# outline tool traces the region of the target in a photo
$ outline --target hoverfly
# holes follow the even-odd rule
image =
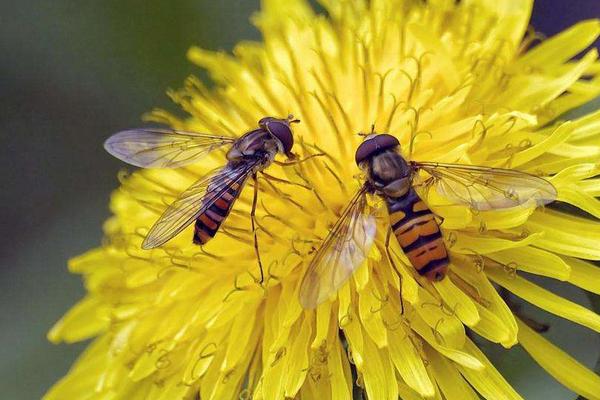
[[[390,226],[386,239],[386,251],[388,251],[390,232],[394,234],[405,254],[418,274],[432,281],[440,281],[445,277],[449,263],[449,257],[435,215],[417,193],[416,187],[425,188],[435,187],[438,193],[453,203],[467,205],[478,211],[507,208],[520,205],[534,198],[540,206],[556,199],[557,193],[552,184],[545,179],[526,173],[508,169],[430,162],[407,161],[400,153],[400,143],[393,135],[370,133],[359,146],[355,154],[355,161],[366,176],[365,182],[348,204],[311,261],[303,278],[300,289],[300,301],[305,308],[314,308],[340,288],[358,266],[365,260],[376,234],[376,219],[377,207],[368,205],[367,194],[377,195],[386,203]],[[420,178],[421,172],[425,172],[426,178]]]
[[[193,243],[203,245],[215,236],[219,228],[227,217],[249,177],[254,180],[254,195],[251,214],[254,243],[263,282],[263,272],[258,248],[254,217],[257,201],[257,174],[274,162],[277,152],[286,155],[291,163],[295,157],[291,151],[294,141],[291,124],[301,122],[290,115],[286,120],[267,116],[258,121],[259,128],[250,131],[237,138],[202,133],[165,129],[135,129],[118,132],[106,140],[104,147],[110,154],[132,165],[145,168],[175,168],[195,162],[215,150],[227,145],[231,146],[226,155],[227,161],[226,165],[215,170],[193,184],[180,195],[166,210],[150,229],[142,244],[142,249],[150,249],[163,245],[195,221]]]

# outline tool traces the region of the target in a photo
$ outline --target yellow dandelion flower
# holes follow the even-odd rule
[[[120,177],[122,185],[110,200],[114,216],[105,223],[106,243],[69,262],[71,272],[83,275],[88,294],[49,331],[52,342],[94,340],[69,373],[46,394],[45,399],[281,399],[350,399],[356,383],[369,399],[478,399],[521,399],[520,395],[510,386],[466,333],[471,332],[507,348],[519,344],[560,383],[589,399],[600,399],[600,378],[518,319],[495,289],[500,286],[533,305],[599,332],[600,316],[531,282],[522,271],[568,282],[593,293],[600,293],[600,271],[589,260],[600,260],[600,226],[596,221],[533,205],[477,212],[466,206],[447,206],[432,198],[429,207],[444,220],[441,227],[452,262],[448,278],[433,283],[418,276],[394,240],[391,254],[400,266],[402,285],[392,270],[383,245],[388,227],[382,221],[369,256],[337,294],[313,310],[304,310],[298,300],[299,285],[312,255],[358,187],[354,153],[362,138],[355,134],[375,129],[394,135],[414,159],[511,168],[547,177],[558,191],[558,199],[600,218],[600,163],[600,111],[566,122],[559,116],[600,94],[600,64],[595,48],[574,59],[600,35],[599,21],[585,21],[533,47],[527,28],[533,2],[505,0],[421,1],[399,0],[349,1],[321,0],[328,15],[316,14],[304,0],[263,0],[263,10],[254,19],[265,41],[240,43],[231,55],[191,48],[188,59],[209,71],[217,87],[208,90],[198,79],[189,78],[182,89],[169,94],[190,116],[184,119],[156,110],[148,118],[180,129],[238,135],[256,126],[256,120],[268,115],[297,115],[303,122],[295,127],[295,149],[302,157],[320,152],[326,155],[292,166],[271,166],[268,173],[296,184],[261,181],[257,214],[258,236],[267,277],[262,286],[256,282],[257,268],[249,216],[253,190],[245,190],[216,238],[201,248],[192,243],[189,229],[158,249],[141,250],[142,239],[165,207],[198,178],[224,161],[222,152],[195,165],[169,170],[142,170]]]

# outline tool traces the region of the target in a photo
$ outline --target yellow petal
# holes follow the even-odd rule
[[[350,309],[349,312],[345,318],[340,324],[351,349],[352,360],[359,370],[362,370],[365,360],[365,353],[363,333],[355,309]]]
[[[570,139],[572,142],[576,141],[580,141],[588,139],[592,139],[598,136],[599,132],[600,124],[600,110],[597,110],[586,115],[573,121],[576,127]]]
[[[412,319],[412,321],[410,326],[432,347],[446,357],[455,362],[469,369],[473,369],[480,370],[484,368],[484,365],[475,357],[468,352],[462,349],[457,349],[448,347],[441,343],[435,335],[433,330],[427,326],[427,324],[419,318]]]
[[[185,385],[181,385],[178,380],[173,379],[162,385],[152,385],[149,392],[145,394],[146,398],[150,398],[158,400],[166,400],[176,398],[185,398],[186,396],[190,396],[193,392],[190,387],[186,387]],[[231,392],[235,391],[236,386],[230,383]],[[128,398],[132,395],[126,395],[127,397],[122,398]],[[226,385],[220,385],[220,387],[224,387]],[[223,394],[227,396],[228,392]],[[214,395],[211,399],[215,399]],[[133,396],[137,396],[134,393]]]
[[[68,375],[63,378],[52,387],[43,397],[44,400],[57,400],[80,397],[82,393],[94,395],[96,383],[106,368],[106,358],[109,353],[109,337],[105,335],[91,342],[91,344],[79,358],[76,363],[71,369]]]
[[[423,400],[423,397],[421,396],[413,390],[407,385],[399,382],[398,386],[399,398],[403,400]]]
[[[365,387],[368,397],[373,399],[390,400],[396,400],[398,397],[398,390],[394,372],[394,368],[387,356],[380,352],[375,344],[366,335],[364,338],[364,354],[365,362],[361,371],[364,378]]]
[[[55,343],[62,341],[71,343],[86,339],[96,335],[107,327],[109,322],[108,319],[98,318],[98,309],[104,307],[97,297],[89,296],[82,300],[75,306],[53,326],[48,335],[48,339]]]
[[[331,386],[331,400],[345,400],[351,398],[353,382],[349,364],[346,354],[338,338],[338,334],[332,330],[330,341],[333,344],[328,357],[328,370],[331,374],[330,378]]]
[[[388,343],[387,330],[383,323],[381,311],[387,301],[385,293],[380,293],[376,287],[371,282],[363,289],[365,290],[359,292],[359,302],[358,306],[361,322],[366,332],[377,345],[380,348],[386,347]]]
[[[224,371],[234,368],[241,359],[246,355],[251,335],[256,328],[255,327],[256,318],[262,316],[257,313],[241,313],[237,313],[229,330],[229,341],[226,352],[224,361],[220,368]],[[246,304],[252,308],[256,308],[256,305],[250,302]]]
[[[464,343],[465,337],[465,330],[463,325],[460,321],[452,312],[445,309],[440,301],[436,299],[423,289],[419,290],[419,303],[415,305],[415,309],[420,317],[433,329],[440,338],[445,346],[452,348],[461,349]]]
[[[570,122],[566,122],[557,127],[547,138],[536,144],[514,155],[511,159],[510,164],[512,168],[517,168],[529,161],[536,158],[554,148],[567,140],[574,131],[574,127]]]
[[[511,333],[505,321],[481,305],[476,305],[479,311],[480,319],[479,323],[471,328],[479,335],[493,342],[503,344],[506,348],[511,346],[515,343],[511,343]]]
[[[553,293],[538,286],[519,276],[509,277],[505,272],[492,268],[487,268],[486,272],[489,277],[497,283],[523,299],[549,312],[585,326],[600,333],[600,316],[592,311],[582,306],[565,299]]]
[[[588,163],[582,163],[584,164],[579,164],[566,168],[551,178],[551,182],[556,186],[567,186],[573,184],[573,182],[578,181],[596,176],[600,171],[600,164]],[[600,129],[600,123],[599,121],[597,128]],[[600,112],[598,114],[600,117]]]
[[[486,367],[480,371],[468,369],[458,366],[461,373],[474,388],[485,398],[491,400],[501,399],[506,400],[522,400],[522,398],[508,383],[495,368],[473,342],[468,339],[465,345],[465,350],[476,356]]]
[[[440,295],[449,308],[453,311],[464,324],[471,327],[479,323],[480,317],[476,307],[472,300],[466,294],[453,284],[450,279],[444,279],[440,282],[435,282],[434,285]]]
[[[585,367],[566,353],[535,332],[525,324],[518,320],[519,328],[519,341],[524,348],[535,360],[540,365],[551,375],[562,384],[587,399],[592,400],[596,400],[600,399],[600,377],[592,371]]]
[[[305,318],[296,337],[290,343],[289,357],[287,359],[288,364],[284,386],[284,392],[286,397],[292,398],[296,396],[306,377],[309,366],[309,356],[308,352],[311,333],[311,321]]]
[[[569,280],[569,282],[593,293],[600,294],[600,268],[597,266],[585,261],[569,257],[561,257],[571,268],[571,274]]]
[[[578,217],[554,211],[546,210],[543,213],[539,212],[534,213],[526,224],[526,228],[531,232],[544,232],[544,235],[536,241],[536,246],[561,254],[569,256],[593,260],[600,260],[600,248],[598,244],[600,241],[600,226],[595,222]],[[585,231],[585,235],[580,234]]]
[[[416,37],[418,41],[422,42],[425,47],[429,48],[432,53],[434,53],[437,61],[436,67],[443,71],[441,75],[443,78],[447,87],[452,89],[458,86],[460,80],[451,58],[444,48],[439,38],[431,34],[431,32],[415,24],[410,24],[407,28],[410,33]]]
[[[331,324],[331,312],[332,306],[331,302],[327,301],[318,305],[316,312],[316,332],[313,340],[311,346],[312,350],[316,349],[324,343],[328,335]]]
[[[389,346],[389,350],[392,361],[400,375],[409,386],[423,397],[432,397],[435,393],[435,388],[433,383],[428,374],[420,354],[415,347],[407,333],[400,327],[389,331],[390,339]]]
[[[454,365],[436,352],[429,350],[427,353],[431,368],[435,375],[436,382],[441,391],[446,399],[477,400],[480,398],[467,383]]]
[[[510,240],[502,239],[491,236],[477,236],[460,232],[456,232],[456,242],[452,245],[451,250],[462,254],[486,254],[516,248],[527,246],[540,240],[544,236],[540,233],[532,234],[521,240]]]
[[[589,20],[580,22],[563,32],[545,41],[528,52],[517,61],[516,66],[519,67],[529,64],[543,67],[546,66],[560,64],[569,59],[591,44],[597,38],[600,33],[600,22],[597,20]]]
[[[505,265],[516,265],[516,269],[535,274],[549,277],[563,281],[569,279],[571,272],[571,267],[558,256],[552,253],[533,247],[526,247],[516,248],[496,253],[487,254],[488,257]]]
[[[580,209],[589,213],[597,218],[600,218],[600,202],[592,196],[586,194],[579,190],[575,190],[570,188],[561,188],[559,191],[558,200],[566,202],[575,206]]]
[[[517,325],[514,316],[512,312],[489,281],[483,271],[479,272],[469,259],[464,256],[453,256],[453,262],[458,268],[451,270],[457,273],[460,279],[456,281],[458,285],[463,285],[460,280],[464,280],[466,286],[464,290],[470,290],[474,292],[471,296],[476,299],[476,304],[483,322],[477,327],[478,333],[490,340],[498,342],[508,348],[517,343]],[[455,275],[451,275],[451,279],[456,279]]]

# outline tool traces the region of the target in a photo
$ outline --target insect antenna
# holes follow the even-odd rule
[[[375,132],[375,123],[371,124],[371,128],[370,133],[358,132],[357,135],[363,137],[367,137],[374,134]]]
[[[289,123],[300,123],[301,121],[300,119],[294,118],[294,115],[289,113],[287,119]]]

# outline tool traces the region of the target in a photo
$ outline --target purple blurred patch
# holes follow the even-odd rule
[[[583,20],[595,18],[600,18],[600,0],[577,0],[573,1],[557,0],[538,0],[535,1],[531,24],[536,30],[543,33],[548,37],[552,36]],[[595,47],[600,48],[600,40],[596,40]]]

